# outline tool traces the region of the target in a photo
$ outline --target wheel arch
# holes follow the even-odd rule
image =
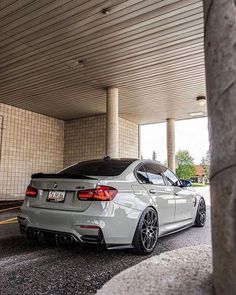
[[[141,224],[140,224],[142,216],[146,216],[144,215],[145,211],[148,212],[148,211],[146,210],[151,209],[156,212],[157,219],[156,232],[155,245],[153,243],[153,247],[156,245],[159,234],[159,217],[157,209],[154,206],[150,205],[148,206],[146,206],[146,207],[141,213],[138,220],[134,235],[133,234],[132,244],[134,248],[134,252],[137,254],[145,254],[143,255],[149,254],[153,251],[154,247],[153,249],[149,249],[145,248],[145,245],[141,244],[140,227]],[[143,248],[144,246],[144,249],[141,248]]]
[[[141,211],[137,220],[136,226],[135,229],[133,236],[134,237],[137,226],[138,228],[139,221],[145,210],[148,210],[146,209],[151,208],[155,210],[157,214],[158,220],[159,223],[159,216],[158,211],[153,205],[149,205],[147,206]]]
[[[148,205],[150,206],[147,206],[145,210],[148,208],[151,208],[155,210],[157,214],[158,218],[159,218],[159,216],[157,208],[156,208],[152,205]]]
[[[205,202],[205,199],[202,195],[196,194],[194,197],[196,201],[195,206],[193,208],[193,216],[192,214],[193,218],[193,222],[195,220],[197,213],[199,203],[201,199],[204,199]]]

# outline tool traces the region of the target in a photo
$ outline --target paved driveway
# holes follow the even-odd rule
[[[204,196],[207,206],[210,206],[210,186],[207,186],[203,187],[197,187],[193,188],[201,195]]]
[[[0,277],[1,295],[31,294],[93,294],[107,281],[113,276],[123,270],[147,258],[147,257],[133,255],[130,251],[107,251],[100,247],[88,247],[84,248],[78,247],[65,248],[45,247],[40,247],[34,242],[29,243],[19,234],[18,227],[13,218],[16,216],[18,209],[0,212],[0,216],[1,220],[10,219],[14,223],[0,224]],[[160,239],[153,255],[187,246],[194,245],[211,244],[211,232],[209,218],[209,207],[208,209],[208,219],[204,228],[191,228],[183,231]]]

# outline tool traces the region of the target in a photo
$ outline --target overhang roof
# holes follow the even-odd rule
[[[2,0],[0,4],[0,66],[0,102],[12,105],[65,120],[105,113],[106,87],[114,86],[119,88],[119,108],[120,116],[138,123],[150,123],[163,121],[169,117],[179,119],[190,118],[189,112],[206,112],[206,107],[200,107],[196,102],[196,96],[205,94],[204,54],[203,45],[203,23],[202,0],[90,0],[43,0],[39,1],[27,0]]]

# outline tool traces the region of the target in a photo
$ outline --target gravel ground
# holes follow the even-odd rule
[[[85,295],[93,294],[102,287],[104,283],[123,270],[140,262],[151,256],[136,256],[130,251],[107,251],[101,247],[70,247],[65,248],[47,247],[41,247],[33,242],[29,242],[19,234],[17,223],[16,224],[0,225],[0,277],[1,295],[34,294],[87,294]],[[189,246],[200,245],[207,245],[211,243],[211,231],[208,213],[208,219],[204,228],[191,228],[175,234],[166,237],[160,238],[157,247],[152,255],[157,255],[164,252]],[[1,220],[15,216],[18,211],[12,211],[1,215]]]

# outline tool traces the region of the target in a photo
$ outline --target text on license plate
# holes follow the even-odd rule
[[[48,201],[57,202],[64,202],[65,196],[65,191],[49,191],[49,193],[47,199]]]

